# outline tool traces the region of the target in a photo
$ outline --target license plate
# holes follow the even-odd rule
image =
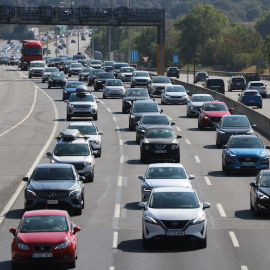
[[[252,103],[256,101],[255,100],[251,100],[248,102]]]
[[[34,258],[46,258],[53,257],[53,254],[51,253],[33,253],[32,256]]]
[[[155,150],[155,153],[167,153],[167,151],[165,150]]]
[[[78,111],[88,111],[90,109],[84,108],[80,108],[82,109],[78,109]]]
[[[58,204],[58,200],[47,200],[47,204]]]
[[[255,164],[255,162],[242,162],[242,165],[249,166],[254,166]]]
[[[184,236],[184,231],[167,231],[166,234],[168,236]]]

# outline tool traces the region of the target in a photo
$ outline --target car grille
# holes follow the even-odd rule
[[[73,164],[76,169],[77,170],[81,170],[85,168],[85,165],[82,163],[72,163],[71,162],[72,166]]]
[[[161,220],[161,221],[167,229],[181,229],[185,228],[187,224],[188,224],[190,220]]]
[[[181,96],[171,96],[171,98],[184,98]]]
[[[51,190],[44,190],[46,191],[41,191],[37,192],[37,197],[41,199],[47,199],[45,200],[53,199],[60,200],[58,199],[63,199],[67,197],[68,197],[68,191]],[[54,197],[50,196],[50,194],[51,194],[54,193]]]
[[[259,160],[259,158],[255,157],[241,157],[237,158],[237,159],[239,163],[246,162],[254,162],[256,164]]]
[[[40,258],[26,257],[28,261],[29,260],[30,262],[39,263],[43,263],[52,262],[56,261],[59,257],[60,256],[56,256],[54,257],[44,258]]]
[[[210,117],[210,120],[213,122],[219,122],[221,118],[219,117]]]
[[[166,147],[166,145],[158,144],[154,146],[156,147],[154,148],[159,149],[165,149]]]
[[[33,248],[35,251],[36,252],[49,252],[52,247],[52,245],[34,245]]]
[[[155,88],[156,90],[161,91],[159,90],[164,90],[165,89],[164,85],[163,87],[159,86]]]
[[[137,79],[137,82],[147,82],[147,80],[145,79]]]
[[[81,108],[87,108],[87,109],[91,107],[92,106],[86,105],[76,105],[73,107],[78,108],[80,109]]]

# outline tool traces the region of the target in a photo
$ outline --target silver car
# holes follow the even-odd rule
[[[146,171],[145,175],[138,176],[139,179],[142,180],[141,187],[141,200],[146,201],[149,197],[153,188],[162,187],[168,187],[172,186],[181,187],[191,187],[190,180],[195,178],[194,174],[188,176],[182,164],[168,163],[156,163],[154,164],[150,164]]]
[[[72,164],[76,169],[79,175],[84,176],[88,181],[92,182],[94,178],[95,160],[93,153],[92,155],[92,150],[87,137],[82,136],[79,131],[74,129],[70,130],[71,129],[66,129],[61,132],[57,138],[57,141],[55,145],[52,153],[48,152],[46,156],[50,158],[50,163],[57,163]]]
[[[132,75],[135,70],[134,67],[122,67],[120,70],[119,75],[118,75],[120,80],[124,82],[130,82],[131,80]]]
[[[148,72],[146,71],[134,71],[131,78],[131,88],[144,86],[148,86],[151,80],[151,78]]]
[[[267,85],[266,85],[261,81],[250,81],[247,86],[246,89],[249,90],[257,90],[263,98],[266,98],[267,96]]]
[[[188,100],[189,100],[187,92],[183,85],[169,85],[168,86],[167,85],[163,91],[162,89],[161,99],[161,103],[164,104],[187,104]]]
[[[125,88],[121,80],[119,79],[107,79],[104,85],[103,90],[103,98],[114,97],[118,97],[122,98],[125,94]]]
[[[165,88],[167,86],[171,86],[172,84],[170,80],[167,76],[153,76],[149,84],[148,85],[148,92],[150,96],[153,95],[157,95],[161,96],[162,92]]]
[[[59,72],[59,70],[55,67],[47,67],[42,73],[42,83],[45,83],[43,82],[48,81],[49,77],[50,77],[51,73],[55,72]]]
[[[209,94],[193,94],[190,99],[188,103],[187,104],[187,115],[188,117],[192,117],[193,116],[198,117],[199,113],[199,111],[201,108],[204,102],[213,101],[214,101],[214,98]]]

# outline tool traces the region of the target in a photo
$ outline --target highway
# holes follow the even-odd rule
[[[73,221],[83,229],[79,234],[79,256],[76,269],[83,270],[136,270],[145,269],[154,270],[158,269],[227,270],[251,270],[256,269],[269,270],[269,217],[255,218],[249,207],[249,183],[255,178],[255,174],[235,174],[225,176],[221,168],[221,150],[215,147],[215,133],[214,129],[200,131],[197,127],[197,118],[186,118],[186,105],[158,105],[175,123],[175,132],[183,136],[180,140],[181,150],[181,161],[188,173],[196,176],[192,183],[202,201],[211,202],[211,208],[205,211],[208,221],[208,247],[203,250],[197,250],[194,246],[181,243],[172,245],[156,245],[148,250],[142,249],[141,212],[137,205],[140,199],[140,182],[138,175],[144,174],[148,164],[141,164],[139,160],[140,154],[139,147],[135,141],[135,132],[128,129],[128,115],[121,112],[121,99],[102,99],[102,91],[93,93],[100,101],[98,110],[99,114],[97,125],[100,131],[104,132],[102,139],[102,156],[96,159],[95,176],[94,183],[85,183],[85,200],[86,206],[81,216],[72,216]],[[61,99],[62,90],[58,88],[47,89],[47,83],[42,83],[40,78],[28,79],[28,71],[21,71],[16,67],[0,66],[1,111],[0,140],[1,145],[0,160],[0,208],[3,215],[7,203],[20,185],[22,177],[31,173],[33,164],[50,162],[46,157],[46,152],[52,150],[55,141],[54,137],[68,125],[66,118],[66,104]],[[7,270],[11,269],[10,256],[10,244],[13,236],[7,230],[12,227],[17,227],[23,212],[23,194],[21,191],[11,208],[6,214],[6,218],[1,218],[0,237],[0,269]],[[266,145],[270,145],[270,142],[263,138]],[[160,104],[160,97],[156,99]]]

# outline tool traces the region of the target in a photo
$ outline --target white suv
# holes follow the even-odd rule
[[[42,74],[47,66],[46,67],[46,62],[44,61],[32,61],[30,62],[29,71],[29,78],[36,77],[42,77]]]

